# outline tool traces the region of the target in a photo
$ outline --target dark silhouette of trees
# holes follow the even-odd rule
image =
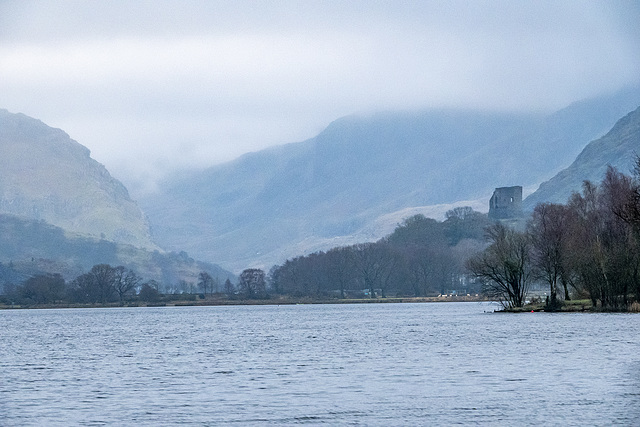
[[[133,296],[136,288],[142,279],[133,271],[122,266],[114,267],[114,278],[113,276],[114,283],[113,285],[121,303],[124,301],[126,296]]]
[[[467,267],[475,278],[482,281],[484,293],[500,302],[505,308],[522,307],[532,278],[532,268],[529,255],[530,242],[529,236],[525,233],[521,233],[507,227],[499,222],[487,228],[487,237],[490,243],[489,247],[484,251],[468,260]]]
[[[208,272],[203,271],[199,273],[198,280],[198,287],[202,289],[203,291],[204,296],[206,297],[208,289],[211,294],[213,290],[213,285],[214,281],[212,277]]]
[[[613,217],[611,221],[618,229],[618,235],[621,242],[617,246],[624,246],[620,251],[620,262],[624,267],[624,276],[617,279],[626,281],[623,291],[634,293],[636,301],[640,301],[640,156],[636,160],[633,177],[625,176],[610,166],[602,183],[603,191],[606,196],[606,202]]]
[[[549,299],[548,309],[559,309],[558,294],[560,286],[563,290],[565,301],[570,299],[568,288],[569,278],[567,261],[569,224],[570,216],[566,207],[562,205],[549,203],[544,203],[536,206],[528,226],[528,232],[531,239],[531,259],[535,272],[536,277],[549,285]]]
[[[379,250],[375,243],[364,243],[354,245],[354,265],[358,280],[360,280],[364,289],[368,289],[370,298],[376,298],[376,288],[380,286],[388,265],[389,261],[384,255],[384,250]]]
[[[224,287],[223,291],[226,295],[227,297],[231,297],[235,295],[235,287],[228,277],[224,283]]]
[[[326,274],[329,285],[326,287],[329,289],[337,287],[340,293],[340,298],[345,298],[345,291],[355,282],[355,273],[352,268],[354,264],[354,253],[349,247],[339,247],[329,250],[325,255]]]
[[[466,239],[477,240],[482,240],[484,236],[484,230],[492,224],[487,215],[475,211],[470,207],[457,207],[445,213],[446,219],[443,224],[444,228],[444,232],[448,239],[451,246],[455,246],[461,241]]]
[[[633,179],[610,167],[599,187],[588,181],[584,183],[582,193],[574,193],[567,205],[575,217],[571,225],[571,244],[570,253],[576,289],[589,295],[594,305],[598,304],[605,310],[626,310],[630,302],[629,297],[632,291],[638,296],[640,261],[639,235],[633,219],[635,209],[640,210],[637,201],[638,178]]]
[[[136,288],[142,279],[135,272],[122,266],[114,267],[107,264],[97,264],[88,272],[79,276],[71,282],[71,292],[73,299],[79,302],[92,303],[99,303],[103,304],[114,301],[117,299],[122,303],[127,296],[133,296]]]
[[[65,286],[65,282],[60,274],[46,274],[44,275],[37,275],[30,278],[17,287],[17,293],[20,299],[28,303],[39,304],[44,304],[55,303],[61,300],[64,296]]]
[[[287,260],[282,265],[273,267],[269,273],[270,288],[273,293],[295,296],[328,297],[332,295],[344,298],[351,292],[368,292],[371,297],[386,296],[393,290],[396,294],[420,296],[437,294],[453,288],[458,278],[464,274],[463,263],[456,256],[467,256],[483,244],[469,244],[486,222],[486,215],[475,212],[469,208],[460,208],[449,214],[449,219],[443,223],[418,214],[403,221],[391,235],[378,241],[334,248],[326,252],[319,252]]]
[[[245,269],[240,275],[238,285],[238,293],[242,296],[248,299],[257,298],[266,298],[266,289],[265,274],[263,270],[253,268],[251,269]]]
[[[138,297],[141,301],[150,302],[156,302],[160,300],[160,294],[157,288],[148,282],[142,285],[139,293]]]
[[[107,264],[99,264],[92,267],[89,272],[77,277],[72,283],[77,298],[80,302],[99,303],[103,304],[112,301],[115,295],[115,269]]]
[[[462,229],[472,230],[473,226],[464,223],[475,220],[476,215],[483,216],[469,208],[457,208],[447,213],[448,219],[443,223],[418,215],[408,218],[385,240],[391,244],[397,254],[396,263],[400,270],[396,276],[397,281],[405,280],[405,290],[416,296],[426,296],[444,293],[452,288],[452,281],[455,276],[462,273],[461,264],[454,259],[452,244],[457,244],[471,232]]]

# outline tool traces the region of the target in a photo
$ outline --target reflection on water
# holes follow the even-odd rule
[[[627,314],[487,314],[491,305],[474,303],[450,303],[442,304],[390,304],[38,310],[0,311],[0,425],[74,425],[261,424],[449,425],[454,423],[512,425],[553,424],[580,425],[640,425],[640,315]]]

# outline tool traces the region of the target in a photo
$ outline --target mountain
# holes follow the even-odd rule
[[[148,223],[137,203],[132,200],[123,184],[112,177],[104,166],[91,158],[89,150],[72,139],[62,130],[51,128],[40,121],[21,114],[13,114],[0,109],[0,265],[0,283],[21,280],[34,274],[47,273],[60,273],[68,280],[89,270],[93,265],[102,263],[127,266],[146,279],[153,279],[170,286],[181,280],[196,283],[199,272],[206,271],[223,282],[235,275],[216,265],[193,260],[183,251],[168,253],[161,250],[151,239]]]
[[[640,107],[619,120],[606,135],[589,143],[570,166],[560,172],[549,180],[541,184],[538,190],[533,193],[523,201],[524,209],[531,210],[540,202],[566,203],[572,192],[580,191],[584,181],[589,180],[597,184],[603,179],[608,165],[614,166],[622,172],[629,174],[633,168],[636,155],[640,155]]]
[[[179,253],[166,253],[84,236],[72,234],[42,221],[29,220],[10,215],[0,214],[0,292],[3,284],[10,283],[16,284],[33,275],[48,273],[59,273],[68,281],[90,270],[93,265],[106,263],[115,266],[122,265],[133,270],[145,280],[153,279],[165,286],[175,286],[181,279],[196,285],[199,272],[206,271],[223,284],[227,278],[234,279],[234,275],[216,265],[196,261],[183,252]]]
[[[280,146],[242,156],[234,161],[197,172],[186,172],[166,180],[158,193],[141,199],[141,204],[149,216],[154,238],[164,247],[175,250],[181,248],[202,259],[212,259],[235,271],[251,266],[268,267],[289,257],[352,242],[353,236],[368,236],[369,240],[380,238],[387,232],[375,228],[382,218],[398,217],[393,212],[415,211],[429,206],[488,197],[495,187],[512,185],[533,186],[552,176],[573,159],[588,141],[603,135],[625,112],[640,102],[640,88],[631,88],[610,96],[579,102],[548,116],[454,111],[388,112],[365,116],[350,116],[335,121],[316,137],[303,142]]]
[[[29,219],[42,220],[69,231],[121,243],[154,249],[158,248],[151,240],[148,223],[140,208],[129,196],[127,189],[109,174],[105,167],[91,158],[89,150],[72,139],[62,130],[49,127],[40,121],[21,114],[13,114],[0,108],[0,213],[10,214]]]

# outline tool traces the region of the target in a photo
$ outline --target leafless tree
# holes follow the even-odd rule
[[[573,194],[569,202],[568,206],[575,216],[575,223],[571,224],[571,253],[573,267],[576,273],[578,287],[588,294],[595,306],[598,302],[603,309],[626,309],[628,305],[628,296],[631,289],[638,289],[638,272],[640,268],[640,260],[637,237],[629,223],[625,221],[621,210],[629,197],[630,180],[622,174],[610,167],[600,187],[588,182],[583,183],[583,192]]]
[[[358,244],[353,246],[354,254],[354,266],[358,276],[362,281],[364,288],[369,290],[371,299],[376,297],[376,288],[380,288],[383,295],[388,284],[388,279],[394,267],[396,261],[392,255],[388,245],[380,243],[368,243]]]
[[[211,294],[213,287],[213,279],[211,275],[207,272],[203,271],[199,273],[198,280],[198,287],[202,289],[205,297],[206,299],[207,291],[208,289]]]
[[[536,205],[531,219],[528,224],[528,232],[531,238],[531,258],[537,278],[546,282],[549,286],[549,301],[548,308],[557,308],[560,304],[558,300],[559,287],[562,286],[565,301],[570,299],[568,290],[569,276],[567,264],[568,238],[567,234],[569,230],[568,222],[569,218],[567,208],[563,205],[548,203]]]
[[[340,291],[341,298],[345,299],[345,291],[354,280],[354,276],[353,267],[354,263],[353,258],[353,251],[349,248],[343,247],[339,247],[330,250],[325,254],[326,258],[326,264],[328,279],[330,282],[337,285]]]
[[[30,278],[17,287],[17,292],[20,298],[24,299],[30,303],[41,304],[54,303],[62,299],[65,286],[65,282],[63,278],[60,274],[47,274],[45,275],[37,275]]]
[[[229,297],[233,296],[235,293],[235,287],[228,277],[224,284],[224,293]]]
[[[264,298],[266,294],[265,274],[263,270],[252,268],[250,269],[246,269],[239,275],[238,290],[241,295],[247,298]]]
[[[138,276],[131,269],[127,269],[123,266],[119,266],[114,268],[114,273],[113,277],[114,283],[114,288],[118,296],[121,303],[122,303],[127,295],[132,294],[142,279]]]
[[[494,298],[506,308],[523,306],[532,277],[532,272],[529,254],[530,244],[528,236],[524,233],[520,233],[501,224],[497,223],[487,229],[487,237],[490,243],[489,247],[481,253],[473,257],[467,261],[467,267],[471,274],[483,282],[483,292],[490,297]]]

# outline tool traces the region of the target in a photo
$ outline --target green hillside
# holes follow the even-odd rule
[[[105,167],[91,158],[89,150],[73,140],[62,130],[51,128],[40,121],[21,114],[13,114],[0,109],[0,197],[0,212],[36,220],[44,220],[65,230],[111,241],[154,249],[158,247],[151,241],[148,224],[140,208],[129,196],[127,189],[107,171]]]

